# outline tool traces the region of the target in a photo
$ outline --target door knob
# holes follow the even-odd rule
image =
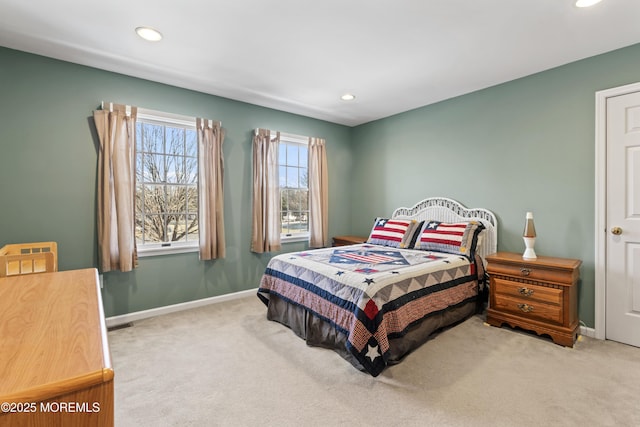
[[[622,228],[618,227],[614,227],[611,229],[611,233],[615,235],[621,235],[622,233]]]

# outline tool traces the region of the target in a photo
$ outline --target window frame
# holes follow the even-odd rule
[[[297,233],[293,234],[289,233],[282,233],[282,210],[279,209],[278,214],[281,232],[280,237],[281,243],[289,243],[309,241],[310,237],[310,232],[308,228],[306,232]],[[305,136],[291,134],[280,132],[280,140],[278,144],[278,151],[280,150],[281,144],[295,144],[306,147],[308,154],[309,138]],[[307,209],[306,209],[308,221],[310,218],[310,213],[308,195],[309,188],[307,183]],[[278,154],[278,160],[277,164],[278,172],[278,184],[280,181],[280,151]],[[281,206],[282,194],[280,185],[278,185],[278,197],[280,202],[278,206]],[[308,160],[307,162],[307,174],[308,172]],[[308,222],[308,227],[310,227],[310,223]]]
[[[137,133],[137,125],[140,123],[147,123],[159,125],[166,127],[171,126],[183,128],[196,131],[196,118],[158,111],[139,108],[136,120],[136,145],[134,153],[134,171],[136,179],[136,194],[139,183],[137,179],[138,174],[137,163],[138,148]],[[144,257],[184,253],[199,252],[199,235],[197,240],[182,242],[154,243],[139,244],[136,237],[137,254],[140,258]],[[199,178],[199,155],[198,151],[197,134],[196,137],[196,174],[198,180]],[[199,205],[200,201],[198,199],[198,209],[195,210],[199,220]],[[198,191],[199,185],[199,180],[196,184],[196,191]],[[134,214],[137,220],[137,210],[134,209]],[[137,199],[137,195],[133,196]]]

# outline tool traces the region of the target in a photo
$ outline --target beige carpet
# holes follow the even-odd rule
[[[572,350],[553,344],[550,340],[507,328],[489,327],[480,315],[442,333],[376,378],[358,371],[332,351],[309,347],[284,326],[266,320],[264,305],[254,296],[136,322],[132,327],[111,331],[109,337],[115,372],[116,426],[496,426],[640,426],[640,349],[612,342],[583,338]]]

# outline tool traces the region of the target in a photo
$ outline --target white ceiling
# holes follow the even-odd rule
[[[0,45],[94,67],[351,126],[378,119],[636,43],[640,42],[640,0],[605,0],[590,9],[576,8],[572,0],[284,0],[0,0]],[[139,26],[151,26],[162,32],[165,38],[156,44],[140,39],[133,30]],[[344,102],[339,98],[345,92],[355,93],[356,101]]]

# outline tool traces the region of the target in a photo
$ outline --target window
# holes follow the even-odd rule
[[[278,167],[280,194],[281,241],[288,241],[307,240],[309,236],[309,213],[308,190],[308,141],[303,137],[297,137],[281,133],[278,154]]]
[[[185,118],[160,113],[148,114],[139,110],[136,126],[136,184],[135,207],[135,233],[137,246],[141,255],[147,255],[198,250],[198,150],[195,119]]]

